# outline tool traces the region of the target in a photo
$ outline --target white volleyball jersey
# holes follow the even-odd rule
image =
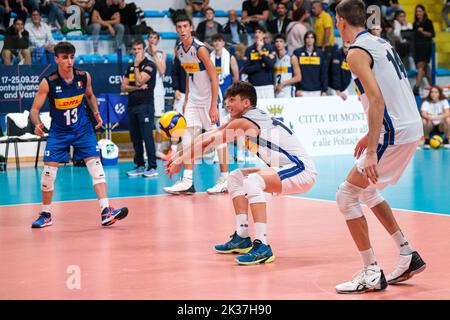
[[[284,123],[277,119],[270,116],[265,112],[254,107],[241,116],[258,126],[260,132],[258,137],[246,137],[246,146],[251,152],[256,153],[258,157],[264,161],[269,167],[277,167],[291,164],[295,164],[303,170],[307,170],[315,172],[315,168],[313,162],[298,138]]]
[[[211,99],[211,81],[203,63],[197,55],[198,50],[202,47],[204,47],[204,44],[196,39],[193,39],[193,42],[187,51],[183,48],[183,44],[181,41],[177,46],[177,54],[182,66],[187,73],[188,81],[188,101],[190,106],[209,108]]]
[[[373,64],[372,69],[385,102],[385,107],[382,130],[379,142],[384,148],[390,145],[394,145],[404,144],[419,140],[423,135],[423,130],[422,123],[418,108],[407,77],[406,70],[399,56],[389,43],[383,39],[372,35],[366,31],[362,31],[356,38],[350,49],[359,48],[369,53],[372,58]],[[358,93],[360,96],[364,109],[367,115],[370,107],[369,102],[360,81],[353,75]]]
[[[164,75],[160,73],[158,69],[157,70],[157,74],[155,84],[154,95],[157,96],[161,96],[159,95],[165,96],[165,89],[163,83],[163,79]],[[163,56],[163,52],[158,50],[156,54],[160,60]],[[153,57],[149,54],[146,51],[146,56],[150,61],[155,62]]]
[[[291,55],[286,54],[281,58],[277,55],[275,64],[274,69],[274,85],[276,86],[281,83],[292,78],[293,74],[292,66],[291,61]],[[292,97],[293,87],[292,85],[283,87],[283,92],[278,93],[276,97]]]

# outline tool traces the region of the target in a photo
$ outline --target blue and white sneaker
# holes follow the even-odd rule
[[[145,167],[143,166],[137,166],[136,168],[132,170],[127,172],[127,175],[130,177],[142,176],[143,175],[145,171]]]
[[[236,262],[243,265],[249,265],[267,263],[273,262],[275,259],[275,257],[270,246],[262,243],[260,240],[256,239],[253,242],[253,246],[251,250],[246,254],[235,258]]]
[[[33,222],[32,227],[33,228],[43,228],[49,226],[53,225],[52,224],[51,214],[48,212],[41,212],[39,218]]]
[[[152,168],[150,169],[150,168],[148,169],[143,172],[143,176],[146,177],[155,177],[159,175],[160,174],[156,171],[157,170]]]
[[[101,222],[102,226],[109,226],[115,223],[116,221],[124,219],[128,214],[128,208],[124,207],[125,208],[115,209],[111,208],[113,207],[108,207],[103,210],[101,214]]]
[[[250,237],[243,238],[238,235],[236,231],[234,234],[230,236],[231,240],[223,244],[221,244],[214,246],[215,251],[219,253],[245,253],[249,252],[252,248],[252,244],[251,239]]]

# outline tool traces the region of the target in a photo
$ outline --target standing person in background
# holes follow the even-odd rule
[[[283,2],[279,2],[277,5],[277,18],[274,19],[270,21],[267,25],[268,32],[269,32],[275,35],[278,34],[285,34],[286,32],[287,27],[291,21],[288,16],[288,9],[287,4]]]
[[[324,56],[326,67],[328,72],[331,61],[333,56],[335,43],[334,34],[334,28],[333,21],[330,15],[323,9],[323,4],[319,1],[314,1],[312,4],[312,11],[316,17],[314,24],[314,31],[316,35],[316,46],[321,48],[322,52]]]
[[[305,35],[305,46],[294,51],[293,55],[297,56],[299,63],[302,76],[302,81],[296,85],[296,97],[309,96],[326,96],[328,88],[328,75],[326,65],[322,51],[315,46],[315,33],[309,30]]]
[[[145,56],[145,43],[141,40],[135,40],[132,45],[132,52],[136,60],[128,66],[121,87],[122,92],[128,92],[128,119],[130,134],[132,140],[135,153],[134,159],[135,169],[127,172],[128,176],[133,177],[138,176],[153,177],[158,175],[155,151],[155,145],[153,139],[154,113],[155,115],[154,98],[154,94],[157,71],[156,65]],[[147,168],[145,165],[143,143],[144,143],[148,161]]]
[[[225,91],[234,83],[239,82],[239,71],[236,59],[225,47],[225,39],[221,34],[217,34],[212,37],[214,50],[210,55],[212,61],[215,66],[218,77],[219,85],[218,99],[219,119],[219,127],[229,121],[229,115],[224,102]],[[221,174],[214,187],[207,189],[207,194],[216,194],[223,193],[228,191],[228,180],[229,160],[228,145],[224,144],[216,148],[214,162],[219,162]]]
[[[449,17],[450,9],[450,0],[444,0],[445,4],[442,12],[442,16],[444,20],[446,23],[446,32],[450,32],[450,21]]]
[[[432,40],[435,36],[435,33],[433,23],[428,17],[424,6],[420,4],[416,6],[415,13],[415,18],[413,26],[413,29],[415,33],[414,52],[414,60],[416,64],[417,73],[416,82],[413,91],[415,95],[419,95],[419,91],[424,74],[430,85],[432,84],[431,70],[429,65],[432,54]]]
[[[286,50],[286,41],[284,35],[277,35],[275,38],[275,45],[277,52],[277,56],[275,64],[274,72],[275,88],[275,98],[286,98],[295,96],[295,84],[301,81],[301,73],[298,58],[294,55],[290,56]]]
[[[276,54],[275,49],[272,45],[264,43],[264,38],[266,30],[260,26],[256,26],[254,35],[255,43],[246,49],[246,54],[244,60],[244,64],[242,72],[248,75],[248,81],[254,86],[257,93],[258,99],[270,98],[274,98],[274,89],[273,72],[276,59]]]
[[[329,80],[332,95],[336,95],[340,97],[345,101],[348,97],[349,94],[347,89],[352,79],[350,70],[347,62],[346,57],[348,53],[350,45],[348,42],[344,42],[342,48],[336,51],[335,51],[332,62],[331,67],[331,77],[330,82]]]
[[[148,47],[146,53],[146,57],[156,65],[157,70],[155,87],[154,94],[154,105],[155,111],[154,116],[154,121],[156,132],[156,157],[162,159],[166,156],[165,155],[162,150],[162,136],[160,132],[159,123],[160,117],[164,114],[165,110],[165,89],[163,83],[164,76],[166,71],[166,53],[163,51],[158,49],[158,45],[160,40],[160,35],[154,31],[149,33],[148,38]]]
[[[265,27],[265,25],[269,18],[269,8],[268,4],[266,0],[245,0],[242,5],[241,22],[246,25],[248,33],[256,33],[256,26],[261,26]]]
[[[288,26],[286,30],[286,39],[288,50],[289,55],[292,55],[295,50],[304,46],[304,36],[308,30],[304,22],[305,20],[309,18],[309,13],[301,8],[294,11],[293,16],[293,20]]]

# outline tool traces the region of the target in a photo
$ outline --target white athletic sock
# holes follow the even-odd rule
[[[192,181],[193,179],[193,170],[186,170],[185,168],[183,175],[183,179],[186,179]]]
[[[42,212],[46,212],[51,213],[51,207],[50,203],[49,205],[44,205],[43,203],[42,208]]]
[[[360,251],[361,256],[363,260],[364,266],[365,267],[367,267],[371,265],[376,265],[377,263],[374,253],[372,248],[369,249],[364,251]]]
[[[401,231],[402,230],[398,230],[398,231],[391,235],[394,241],[398,246],[400,250],[400,254],[403,255],[408,255],[412,253],[414,251],[409,244],[409,243]]]
[[[243,238],[249,237],[248,224],[248,215],[246,214],[237,214],[236,217],[236,231],[239,236]]]
[[[267,244],[267,237],[266,233],[267,225],[266,223],[256,222],[254,223],[255,233],[255,239],[259,239],[262,243]]]
[[[102,211],[106,208],[109,207],[109,199],[107,198],[101,198],[103,199],[99,199],[99,203]]]
[[[156,150],[157,152],[162,150],[161,149],[162,144],[158,142],[156,144]]]
[[[229,174],[228,171],[226,172],[221,172],[221,176],[225,179],[228,179]]]

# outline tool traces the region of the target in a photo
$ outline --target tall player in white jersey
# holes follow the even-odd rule
[[[294,84],[301,81],[301,72],[297,56],[294,55],[290,56],[286,49],[286,40],[285,36],[280,34],[280,35],[275,36],[274,41],[275,46],[277,51],[276,60],[274,68],[274,74],[275,98],[286,98],[295,96],[295,89]]]
[[[219,117],[217,105],[218,93],[218,79],[215,67],[210,58],[210,55],[204,44],[196,39],[192,35],[193,28],[192,21],[186,16],[178,16],[176,20],[176,29],[181,42],[177,45],[176,54],[187,74],[185,99],[183,107],[183,114],[186,120],[187,128],[182,137],[182,143],[184,147],[190,145],[191,141],[201,134],[202,129],[207,131],[216,128]],[[193,181],[193,162],[185,162],[184,167],[183,178],[172,186],[164,188],[164,191],[171,194],[190,194],[195,193]]]
[[[275,258],[271,248],[268,244],[266,232],[267,226],[267,214],[265,192],[283,195],[305,193],[315,184],[317,174],[313,162],[295,134],[281,122],[255,107],[257,102],[256,89],[248,82],[241,81],[231,85],[226,94],[227,107],[231,115],[231,121],[211,132],[203,135],[196,141],[182,151],[174,155],[166,164],[169,175],[176,173],[180,170],[181,164],[187,160],[192,161],[202,155],[207,150],[243,137],[246,139],[246,144],[250,150],[256,153],[268,166],[264,168],[255,168],[237,169],[230,174],[228,181],[228,187],[234,206],[236,217],[236,231],[228,242],[215,246],[215,250],[220,253],[244,253],[235,259],[238,264],[247,265],[272,262]],[[255,239],[252,244],[248,228],[248,209],[250,205],[253,218],[255,231]]]
[[[148,47],[146,51],[146,56],[150,61],[154,62],[157,68],[157,75],[155,84],[154,95],[154,105],[155,109],[154,124],[156,131],[156,137],[155,141],[156,147],[156,156],[159,158],[164,158],[164,154],[162,151],[162,136],[159,130],[159,121],[160,117],[164,114],[165,108],[165,89],[163,84],[163,80],[166,69],[166,54],[164,51],[158,50],[158,46],[160,39],[160,35],[154,31],[149,33],[148,38]]]
[[[402,61],[389,43],[382,39],[371,35],[365,30],[366,12],[364,3],[360,0],[343,0],[337,7],[336,25],[343,40],[351,43],[347,61],[354,78],[363,106],[368,118],[368,133],[358,143],[355,148],[355,165],[337,191],[336,198],[339,209],[344,216],[353,239],[361,255],[364,265],[363,270],[350,281],[337,285],[335,290],[339,293],[357,293],[382,290],[391,284],[403,281],[424,270],[426,265],[417,252],[414,251],[402,232],[394,217],[391,209],[378,190],[397,182],[413,156],[423,134],[420,117],[412,91]],[[368,226],[359,201],[367,205],[389,233],[400,251],[400,260],[396,269],[386,277],[378,265],[369,239]]]

